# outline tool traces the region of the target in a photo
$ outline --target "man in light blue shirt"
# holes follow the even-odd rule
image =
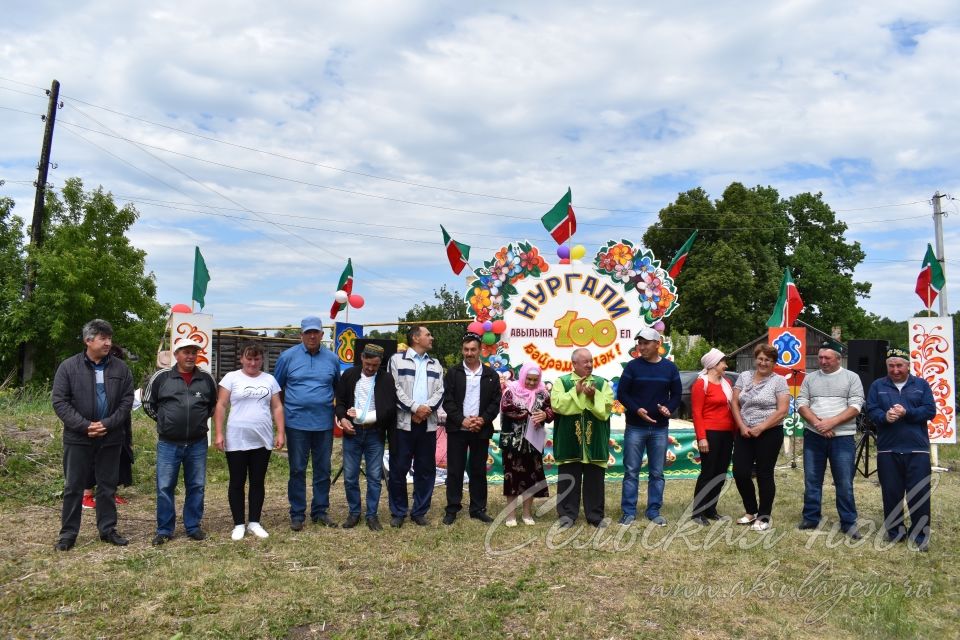
[[[328,514],[332,447],[333,439],[335,390],[340,378],[339,360],[331,351],[322,345],[323,331],[321,318],[309,315],[301,321],[301,343],[283,352],[277,360],[273,375],[282,389],[285,417],[289,465],[288,498],[290,505],[291,530],[302,531],[306,510],[306,470],[309,454],[313,467],[313,494],[310,513],[312,522],[330,527],[337,526]]]

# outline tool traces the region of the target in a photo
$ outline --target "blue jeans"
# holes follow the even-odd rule
[[[361,457],[362,455],[366,469],[366,518],[377,515],[380,496],[383,469],[384,444],[379,429],[357,429],[355,436],[343,435],[343,472],[345,493],[350,514],[359,516],[361,512],[361,499],[359,478]]]
[[[856,524],[857,514],[853,488],[855,444],[853,435],[828,438],[806,428],[804,432],[803,456],[805,489],[802,516],[803,521],[819,523],[821,518],[822,487],[828,459],[836,493],[836,505],[842,530],[846,530]]]
[[[186,444],[158,440],[156,449],[157,525],[157,534],[161,535],[172,536],[175,530],[176,518],[174,494],[182,464],[183,470],[185,493],[183,511],[184,529],[190,534],[200,529],[204,508],[204,499],[208,442],[204,438],[194,443]]]
[[[622,487],[621,509],[624,516],[635,517],[638,494],[639,474],[645,450],[648,462],[648,488],[646,518],[652,519],[660,515],[665,485],[663,471],[666,452],[668,428],[652,426],[636,426],[628,425],[625,430],[623,451],[624,477]]]
[[[291,521],[301,521],[305,520],[306,504],[306,471],[309,454],[312,458],[313,476],[313,493],[311,505],[311,519],[315,520],[321,516],[326,515],[329,507],[329,497],[333,430],[311,431],[287,427],[286,432],[289,466],[288,495]]]

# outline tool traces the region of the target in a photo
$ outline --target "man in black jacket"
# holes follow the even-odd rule
[[[62,362],[55,375],[52,393],[53,408],[63,424],[63,450],[64,484],[61,530],[55,548],[65,552],[74,546],[81,522],[82,497],[88,474],[92,468],[97,479],[96,512],[100,540],[122,547],[129,542],[116,531],[117,516],[115,498],[121,448],[123,444],[124,424],[129,420],[134,394],[132,375],[124,362],[110,356],[113,331],[109,322],[97,319],[84,324],[82,332],[86,350]]]
[[[470,517],[488,523],[494,521],[486,512],[487,494],[486,465],[490,439],[493,433],[493,420],[498,416],[501,397],[500,377],[490,366],[480,361],[481,340],[479,336],[469,333],[464,336],[462,343],[463,365],[449,368],[444,381],[445,394],[443,404],[446,415],[447,447],[446,512],[442,523],[452,525],[461,509],[464,472],[469,451],[469,471]]]
[[[361,504],[359,479],[361,457],[366,461],[366,522],[369,529],[376,531],[383,529],[377,517],[383,471],[384,442],[387,432],[395,428],[397,409],[395,381],[388,371],[380,369],[384,353],[383,346],[367,344],[361,354],[360,366],[355,366],[342,374],[336,390],[335,415],[343,431],[343,467],[344,485],[349,514],[342,527],[346,529],[355,527],[360,522]]]
[[[175,367],[157,372],[151,380],[143,400],[145,413],[157,421],[157,531],[152,543],[156,546],[162,545],[173,537],[176,519],[174,493],[182,464],[185,490],[183,513],[184,527],[189,538],[202,541],[206,536],[201,527],[203,514],[206,472],[208,419],[213,413],[216,406],[218,390],[216,382],[211,375],[196,366],[197,357],[202,345],[190,338],[184,338],[174,344]]]

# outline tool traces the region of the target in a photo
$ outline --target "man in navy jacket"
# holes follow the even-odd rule
[[[886,361],[888,376],[874,381],[870,388],[866,404],[867,414],[877,429],[877,465],[885,517],[884,524],[889,541],[902,541],[909,537],[919,551],[927,551],[929,545],[931,476],[928,428],[927,424],[936,414],[935,402],[929,385],[925,380],[909,374],[909,354],[903,349],[893,348],[888,350]],[[909,532],[905,527],[903,505],[905,497],[910,518]]]

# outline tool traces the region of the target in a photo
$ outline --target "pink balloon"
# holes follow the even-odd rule
[[[192,313],[191,306],[181,303],[175,305],[171,308],[171,312],[180,313]]]
[[[351,294],[348,299],[350,306],[357,309],[362,308],[365,302],[364,298],[358,294]]]
[[[467,331],[470,333],[480,336],[484,333],[483,324],[484,323],[477,321],[468,324]]]

